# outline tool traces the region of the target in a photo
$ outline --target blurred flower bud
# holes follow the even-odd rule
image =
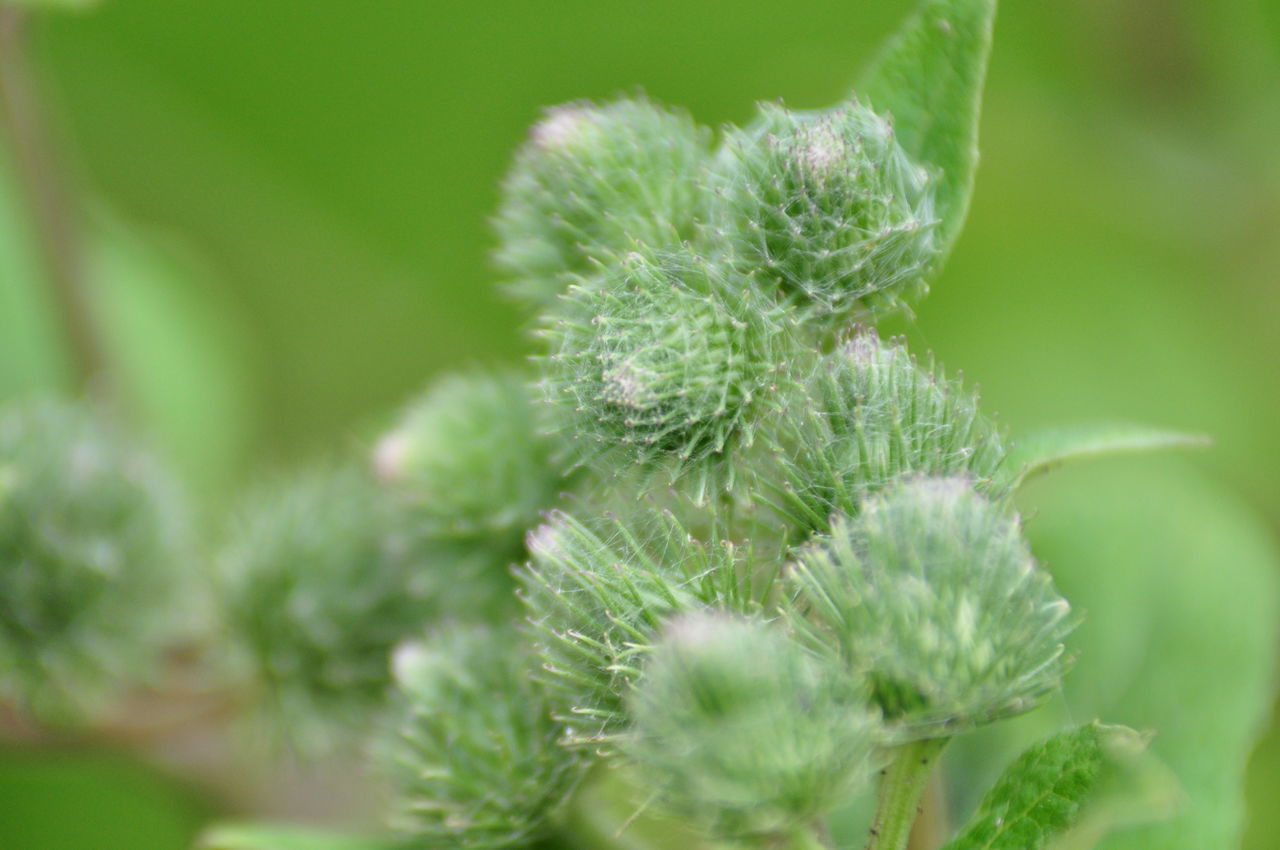
[[[181,625],[186,611],[176,583],[184,568],[176,493],[152,461],[83,404],[45,400],[12,404],[0,410],[0,692],[47,719],[68,720],[98,708],[128,684],[142,682],[153,673],[161,643]]]
[[[878,715],[868,705],[866,695],[842,669],[826,665],[771,626],[718,613],[702,613],[677,616],[666,627],[644,666],[644,674],[629,700],[636,725],[622,747],[670,808],[708,827],[714,836],[731,840],[789,833],[805,827],[863,787],[874,771],[871,758],[879,731]]]
[[[548,834],[548,815],[568,794],[581,773],[578,758],[557,743],[561,731],[551,716],[540,685],[531,676],[531,663],[513,630],[449,626],[434,632],[424,640],[405,643],[395,650],[396,706],[390,727],[379,748],[380,761],[393,781],[398,797],[392,825],[406,838],[423,846],[476,848],[480,850],[530,846]]]
[[[868,676],[888,723],[905,738],[938,737],[1028,710],[1059,685],[1067,666],[1062,641],[1075,625],[1067,603],[1058,595],[1048,574],[1035,565],[1016,517],[977,494],[965,478],[909,478],[868,499],[856,518],[837,518],[829,536],[820,537],[800,551],[788,578],[794,592],[790,614],[794,629],[817,645],[834,649],[854,673]]]

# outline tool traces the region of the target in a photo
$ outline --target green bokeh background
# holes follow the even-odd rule
[[[781,98],[801,108],[840,100],[873,47],[910,8],[906,0],[792,1],[432,0],[108,0],[86,13],[40,13],[34,33],[38,66],[66,157],[86,198],[97,286],[94,298],[123,405],[179,463],[210,511],[253,472],[358,442],[408,394],[441,370],[477,362],[514,361],[530,350],[516,310],[497,295],[486,257],[498,179],[541,105],[642,89],[712,125],[748,119],[755,100]],[[1257,0],[1005,0],[999,15],[982,128],[983,158],[969,224],[950,264],[914,317],[894,326],[981,385],[986,404],[1014,431],[1057,422],[1117,419],[1209,432],[1216,446],[1197,455],[1124,466],[1135,476],[1180,469],[1223,490],[1276,532],[1280,521],[1280,3]],[[0,849],[181,848],[215,804],[153,772],[96,752],[59,752],[56,759],[13,747],[0,758]],[[67,357],[38,275],[21,211],[0,203],[0,398],[70,382]],[[1280,740],[1272,734],[1251,762],[1249,848],[1280,847]],[[12,173],[0,158],[0,198],[12,198]],[[92,841],[76,828],[80,821],[96,824]],[[1106,479],[1122,495],[1125,478]]]

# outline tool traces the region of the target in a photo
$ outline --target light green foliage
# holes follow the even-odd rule
[[[1070,643],[1081,661],[1065,685],[1066,705],[1078,716],[1101,716],[1156,732],[1150,748],[1175,774],[1186,795],[1175,819],[1114,834],[1099,845],[1106,850],[1197,850],[1208,847],[1236,847],[1247,819],[1243,793],[1244,769],[1273,704],[1276,655],[1280,644],[1280,553],[1268,524],[1225,487],[1186,465],[1161,465],[1136,459],[1099,468],[1065,470],[1028,490],[1027,498],[1040,517],[1031,529],[1037,552],[1054,566],[1055,582],[1088,616]]]
[[[372,482],[355,470],[323,466],[250,495],[240,509],[220,560],[219,589],[225,623],[260,690],[292,740],[307,749],[326,747],[340,726],[362,722],[381,703],[390,680],[388,653],[397,642],[418,629],[433,612],[430,578],[407,568],[408,561],[392,557],[382,537],[385,522]]]
[[[671,459],[677,476],[694,469],[693,476],[709,474],[708,460],[722,458],[735,443],[751,443],[756,409],[772,392],[786,352],[778,342],[785,337],[786,321],[765,303],[758,302],[731,269],[696,256],[632,252],[601,271],[598,278],[572,290],[567,300],[550,314],[545,332],[550,354],[544,359],[543,394],[574,441],[578,455],[609,475],[633,465],[651,467]]]
[[[1018,485],[1033,476],[1074,460],[1120,453],[1144,452],[1178,448],[1201,447],[1209,443],[1208,437],[1140,426],[1117,424],[1046,429],[1020,438],[1009,459],[1008,469],[1015,474]]]
[[[403,843],[399,841],[338,834],[332,832],[294,827],[282,827],[251,825],[221,825],[209,829],[196,844],[195,850],[403,850]]]
[[[799,383],[799,397],[788,401],[766,435],[777,466],[760,475],[760,486],[779,513],[802,531],[826,531],[833,514],[856,515],[867,495],[877,492],[903,474],[968,475],[977,489],[996,497],[1005,489],[1006,447],[999,429],[979,411],[977,396],[934,366],[920,366],[899,341],[882,342],[873,330],[860,330],[813,367],[809,375]]]
[[[1090,848],[1115,822],[1115,812],[1109,811],[1115,798],[1130,794],[1134,786],[1145,782],[1146,805],[1167,809],[1176,798],[1169,775],[1144,754],[1148,739],[1126,727],[1107,726],[1095,722],[1064,731],[1028,748],[1005,771],[956,838],[944,846],[944,850],[1040,850],[1044,848]]]
[[[865,74],[857,90],[877,110],[889,116],[900,144],[920,164],[938,172],[934,208],[939,219],[938,236],[943,258],[959,234],[969,205],[978,159],[978,131],[982,92],[991,45],[997,0],[923,0],[915,14],[903,25]]]
[[[742,130],[730,130],[718,159],[710,215],[717,237],[728,242],[741,267],[756,274],[798,307],[845,315],[855,308],[891,308],[921,290],[923,274],[935,258],[934,218],[928,173],[902,153],[889,122],[855,101],[824,113],[797,113],[766,104],[755,122]]]
[[[76,718],[152,675],[162,640],[174,634],[184,612],[174,605],[182,574],[189,565],[181,544],[182,525],[175,492],[156,464],[85,403],[33,399],[0,408],[0,693],[51,719]]]
[[[732,839],[789,834],[806,826],[865,785],[873,772],[872,752],[879,735],[878,719],[859,684],[810,654],[772,625],[718,614],[686,614],[669,621],[644,667],[644,674],[629,700],[636,727],[621,747],[666,804],[720,837]]]
[[[558,744],[561,729],[552,719],[541,685],[531,676],[532,662],[514,631],[446,626],[425,640],[401,645],[395,653],[395,674],[399,690],[393,728],[380,747],[381,758],[397,788],[398,800],[392,826],[415,846],[488,849],[528,846],[549,833],[548,816],[578,781],[581,765],[576,756]]]
[[[520,575],[522,595],[543,662],[548,683],[556,692],[555,708],[567,725],[565,737],[570,744],[608,744],[628,723],[624,700],[639,674],[643,656],[668,616],[709,607],[745,612],[756,610],[756,592],[743,564],[745,556],[728,541],[694,539],[671,512],[658,514],[641,511],[627,523],[610,516],[590,526],[559,512],[530,537],[531,564]]]
[[[389,542],[398,557],[412,562],[420,580],[429,581],[438,595],[449,600],[450,614],[459,617],[481,617],[507,611],[514,600],[510,566],[525,560],[524,536],[539,520],[541,512],[553,506],[561,490],[570,485],[553,459],[555,441],[538,430],[532,399],[523,381],[513,374],[470,372],[443,377],[407,408],[394,428],[379,441],[374,452],[374,469],[394,515],[388,523]]]
[[[692,235],[699,198],[699,176],[708,155],[709,134],[695,125],[686,115],[661,108],[645,99],[625,99],[605,104],[573,103],[552,107],[532,130],[503,186],[503,198],[495,225],[501,243],[495,257],[515,293],[538,307],[552,302],[576,276],[593,273],[596,263],[640,245],[673,248]]]
[[[902,738],[937,737],[1029,710],[1060,684],[1066,665],[1062,641],[1073,625],[1067,603],[1056,592],[1048,575],[1035,565],[1016,518],[976,493],[965,478],[909,478],[865,502],[856,519],[838,518],[831,531],[800,551],[788,577],[796,596],[789,616],[795,628],[815,645],[831,647],[854,673],[868,676],[888,722]]]

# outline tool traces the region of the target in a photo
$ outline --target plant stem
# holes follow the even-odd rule
[[[88,301],[84,248],[78,210],[55,153],[29,52],[29,19],[23,10],[0,3],[0,134],[8,138],[14,170],[27,201],[32,229],[40,250],[56,308],[60,315],[79,383],[87,387],[92,379],[100,379],[102,352]]]
[[[918,814],[921,799],[936,761],[950,739],[938,738],[912,742],[899,747],[894,751],[891,763],[882,775],[878,804],[874,821],[865,850],[905,850]]]

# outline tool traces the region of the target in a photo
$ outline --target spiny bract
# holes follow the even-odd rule
[[[11,696],[47,719],[77,719],[151,674],[161,643],[183,616],[168,601],[183,568],[180,518],[174,511],[174,491],[151,458],[138,450],[86,405],[49,400],[13,404],[0,411],[0,694]]]
[[[814,646],[834,649],[854,673],[868,676],[887,720],[902,737],[936,737],[1026,711],[1060,683],[1067,665],[1062,642],[1074,625],[1068,604],[1056,592],[1049,576],[1033,560],[1015,516],[976,493],[967,478],[912,477],[867,500],[856,518],[838,517],[830,531],[800,551],[788,575],[793,594],[789,620]]]
[[[896,142],[890,123],[856,101],[822,113],[799,113],[764,103],[757,121],[743,129],[730,129],[715,163],[710,217],[716,237],[727,242],[742,265],[764,272],[762,276],[798,305],[829,314],[844,314],[855,308],[891,308],[923,288],[923,279],[938,253],[929,173],[909,159]]]
[[[374,485],[358,470],[322,466],[251,494],[241,506],[220,560],[219,578],[224,618],[247,666],[292,741],[306,749],[324,749],[336,725],[361,724],[382,701],[390,681],[388,657],[393,645],[416,631],[433,612],[430,584],[407,569],[407,562],[390,556],[383,538],[385,521]]]
[[[644,244],[653,247],[675,247],[692,234],[700,196],[699,178],[709,154],[709,133],[695,125],[685,114],[664,109],[645,99],[625,99],[605,104],[571,103],[551,108],[531,132],[503,186],[503,198],[495,224],[500,241],[496,258],[513,291],[534,305],[543,306],[562,293],[571,277],[592,271],[592,261]]]
[[[931,367],[920,366],[900,342],[882,342],[873,330],[857,330],[847,341],[814,365],[808,375],[795,382],[798,396],[781,405],[780,414],[771,421],[766,438],[776,462],[759,476],[762,491],[773,506],[802,532],[827,530],[832,514],[856,515],[864,498],[905,474],[966,474],[981,491],[998,497],[1007,486],[1005,471],[1006,448],[998,428],[980,412],[976,395]]]
[[[804,828],[865,785],[873,772],[871,756],[880,734],[878,717],[868,706],[866,694],[848,674],[815,658],[773,626],[720,613],[682,614],[668,623],[646,662],[643,675],[629,701],[636,724],[621,746],[668,807],[704,826],[716,837],[731,839],[782,835]]]
[[[541,686],[531,675],[531,660],[512,629],[446,626],[422,641],[410,641],[396,649],[394,666],[398,692],[392,726],[379,747],[380,758],[399,795],[392,826],[408,839],[427,847],[471,848],[477,850],[530,846],[548,833],[548,815],[568,794],[581,773],[579,758],[559,745],[560,728],[551,718]]]
[[[781,368],[779,342],[787,325],[763,304],[754,302],[723,266],[688,254],[631,252],[601,270],[600,277],[576,286],[548,318],[545,333],[550,351],[544,360],[543,397],[553,405],[555,419],[575,442],[578,455],[600,469],[617,469],[619,463],[654,466],[666,460],[674,462],[677,476],[712,458],[720,458],[735,444],[752,441],[755,406],[774,391],[775,377]]]
[[[667,616],[713,606],[743,612],[755,609],[750,577],[745,575],[739,550],[727,541],[700,541],[691,537],[674,515],[666,512],[649,514],[641,510],[626,523],[609,516],[590,526],[559,512],[530,536],[531,563],[520,575],[523,599],[544,665],[546,680],[554,692],[556,711],[567,724],[566,741],[571,744],[608,744],[627,724],[624,698],[639,674],[640,658]]]

